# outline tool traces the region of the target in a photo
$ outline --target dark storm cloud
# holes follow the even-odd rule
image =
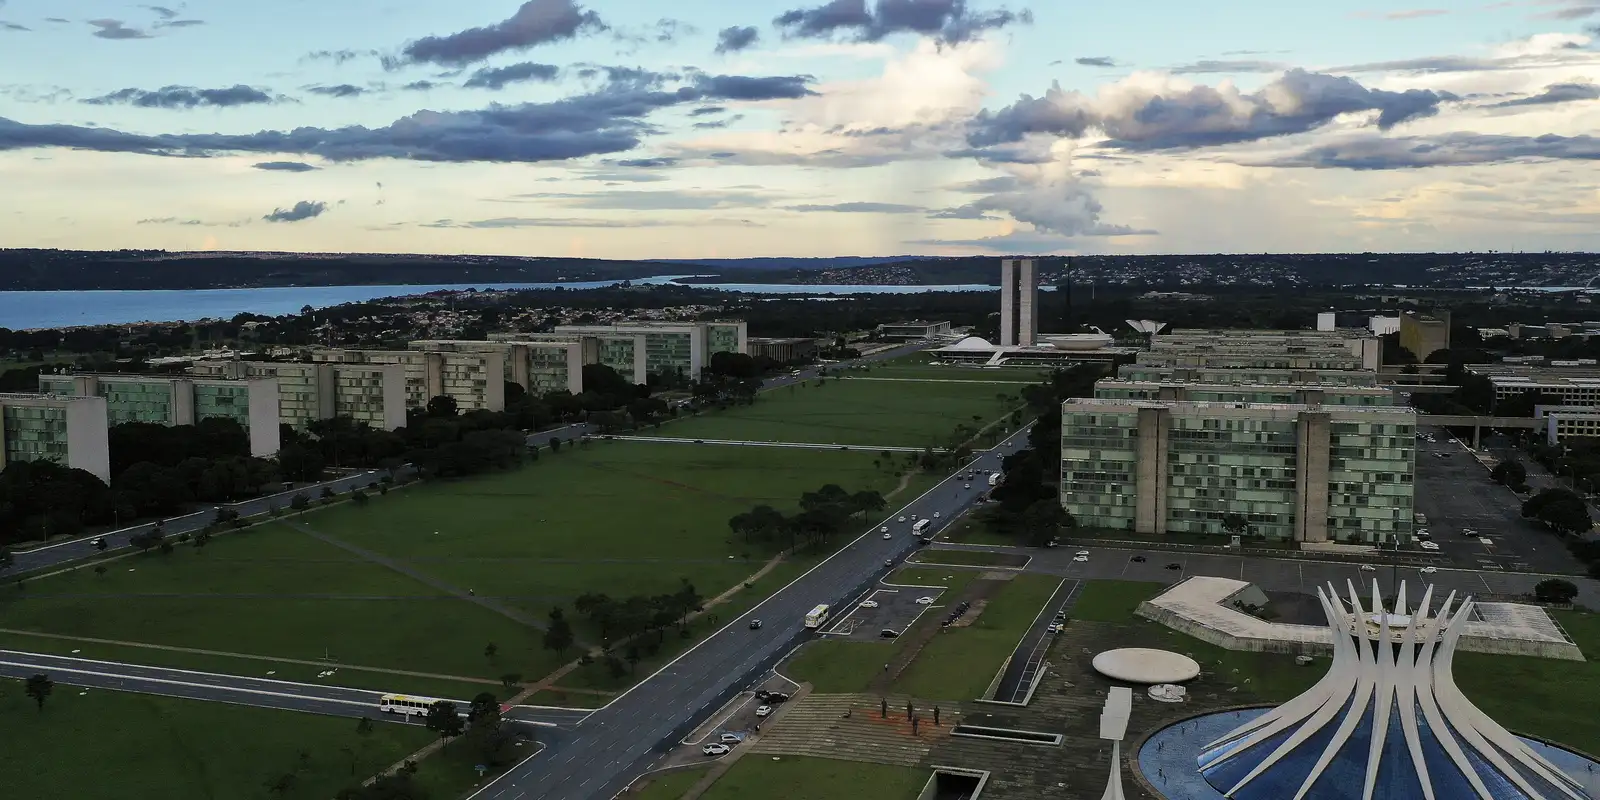
[[[88,24],[97,29],[91,34],[99,38],[113,40],[142,39],[151,38],[144,30],[127,27],[121,20],[109,19],[88,20]]]
[[[707,106],[694,109],[690,113],[690,117],[697,117],[718,114],[726,111],[726,107],[716,106]]]
[[[662,168],[675,166],[679,159],[666,157],[650,157],[652,158],[624,159],[615,162],[617,166],[632,168]]]
[[[1097,102],[1076,91],[1064,91],[1056,84],[1040,99],[1025,95],[1015,103],[996,111],[982,111],[973,120],[967,139],[975,148],[1017,142],[1032,132],[1076,139],[1095,129],[1104,133],[1112,146],[1134,150],[1182,149],[1249,141],[1304,132],[1324,126],[1342,114],[1377,111],[1377,126],[1385,131],[1403,122],[1434,115],[1442,102],[1458,99],[1449,93],[1414,89],[1401,92],[1368,89],[1352,79],[1294,69],[1254,93],[1239,93],[1207,86],[1108,103]]]
[[[69,125],[29,125],[0,117],[0,150],[57,147],[166,156],[203,157],[231,153],[291,154],[343,161],[389,158],[431,162],[544,162],[626,152],[638,146],[644,136],[660,132],[646,118],[660,109],[712,100],[756,100],[789,98],[808,93],[806,76],[767,78],[699,75],[692,84],[672,89],[646,88],[625,83],[550,102],[509,105],[493,104],[479,111],[420,111],[384,127],[302,128],[241,134],[131,134],[108,129]]]
[[[736,114],[716,120],[692,123],[693,129],[721,129],[727,127],[742,120],[745,116]]]
[[[1588,135],[1567,137],[1552,135],[1535,137],[1456,133],[1425,137],[1365,137],[1312,147],[1298,153],[1251,163],[1256,166],[1374,170],[1408,169],[1425,167],[1477,165],[1521,161],[1558,160],[1600,161],[1600,138]]]
[[[355,97],[366,93],[367,89],[350,84],[340,84],[329,86],[314,86],[306,87],[306,91],[316,94],[331,97],[340,98]]]
[[[215,89],[203,89],[194,87],[173,85],[147,91],[134,88],[127,88],[101,96],[83,99],[82,103],[96,105],[129,105],[135,107],[173,109],[202,107],[232,107],[259,104],[269,104],[279,101],[264,90],[244,85]]]
[[[586,10],[573,0],[526,0],[510,18],[488,26],[473,28],[443,36],[428,36],[408,44],[401,50],[405,61],[416,63],[431,63],[449,66],[461,66],[484,60],[502,52],[523,50],[545,44],[574,38],[583,33],[602,31],[608,29],[595,12]]]
[[[426,91],[449,85],[427,80],[418,80],[403,85],[401,88],[408,91]]]
[[[1549,85],[1539,94],[1489,105],[1488,108],[1503,108],[1559,104],[1600,99],[1600,85],[1587,83],[1563,83]]]
[[[267,171],[302,172],[314,171],[320,169],[315,166],[301,162],[281,161],[271,161],[269,162],[259,162],[252,165],[255,169]]]
[[[1075,63],[1082,66],[1103,67],[1116,67],[1116,62],[1110,57],[1100,56],[1098,57],[1079,57],[1074,59]]]
[[[27,32],[32,30],[32,29],[22,25],[5,21],[0,21],[0,30],[5,30],[21,32]]]
[[[297,222],[317,217],[323,214],[328,208],[327,203],[322,201],[299,201],[290,209],[277,208],[272,212],[263,216],[262,219],[268,222]]]
[[[530,62],[524,62],[501,67],[487,67],[476,70],[462,85],[467,88],[479,88],[498,90],[509,84],[530,81],[552,81],[559,75],[559,68],[553,65]]]
[[[331,61],[336,65],[341,65],[361,57],[377,57],[381,54],[375,50],[361,50],[343,49],[341,50],[320,50],[309,53],[302,57],[301,61]]]
[[[803,204],[784,207],[784,210],[803,212],[871,213],[888,214],[905,214],[926,212],[925,208],[910,205],[863,201],[832,204]]]
[[[897,33],[911,33],[933,37],[944,43],[957,43],[969,40],[987,30],[998,29],[1017,23],[1028,24],[1032,22],[1031,11],[1013,12],[1005,9],[983,12],[970,11],[965,0],[878,0],[870,10],[866,0],[830,0],[826,5],[791,10],[775,18],[774,23],[787,37],[828,39],[842,34],[857,41],[878,41]]]
[[[715,49],[715,53],[722,54],[741,51],[757,43],[759,39],[759,30],[753,26],[733,26],[722,29],[718,34],[718,43]]]

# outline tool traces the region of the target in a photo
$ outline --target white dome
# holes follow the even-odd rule
[[[950,349],[983,350],[990,350],[994,348],[992,344],[983,338],[974,336],[969,336],[950,346]]]

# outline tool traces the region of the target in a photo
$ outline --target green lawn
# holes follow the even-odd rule
[[[957,425],[977,426],[991,422],[1013,411],[1013,404],[1000,404],[995,396],[1000,393],[1015,394],[1021,386],[1006,384],[879,381],[829,378],[819,387],[816,382],[765,392],[756,404],[672,422],[662,429],[664,435],[697,438],[824,443],[855,446],[944,446]]]
[[[1539,736],[1594,754],[1600,753],[1600,717],[1593,712],[1600,703],[1600,664],[1593,659],[1600,658],[1600,615],[1580,612],[1554,611],[1557,620],[1579,646],[1588,661],[1576,662],[1529,657],[1457,652],[1454,673],[1458,685],[1480,709],[1511,731]]]
[[[906,566],[898,569],[883,581],[888,584],[916,586],[944,587],[953,595],[958,593],[980,574],[969,570],[954,570],[931,566]]]
[[[1153,597],[1165,589],[1165,585],[1147,582],[1108,580],[1088,581],[1080,591],[1069,616],[1074,619],[1104,622],[1135,622],[1134,612],[1140,603]]]
[[[8,798],[60,798],[115,797],[119,800],[272,800],[266,784],[286,774],[294,774],[293,787],[281,796],[289,800],[326,800],[342,788],[392,764],[431,741],[434,735],[420,727],[378,722],[366,737],[356,734],[356,720],[94,689],[86,692],[58,682],[41,713],[23,693],[19,681],[0,681],[0,719],[4,719],[6,747],[0,747],[0,770]],[[424,760],[419,778],[431,772]]]
[[[636,789],[623,796],[637,800],[677,800],[704,777],[710,768],[702,767],[675,771],[635,782]]]
[[[873,679],[882,672],[882,665],[892,660],[900,647],[894,642],[856,641],[836,639],[824,639],[807,643],[793,660],[781,669],[786,676],[796,681],[812,683],[814,691],[821,693],[858,693],[867,691]]]
[[[1061,582],[1058,577],[1022,574],[1006,583],[995,593],[972,625],[941,630],[896,681],[895,690],[923,699],[964,701],[981,698],[1022,637]]]
[[[912,563],[964,565],[973,566],[1003,566],[1014,567],[1021,566],[1027,558],[1011,554],[972,550],[934,549],[925,549],[913,555]]]
[[[739,760],[702,796],[703,800],[747,800],[760,797],[764,800],[838,800],[842,798],[869,798],[873,800],[914,800],[931,777],[927,770],[850,761],[803,757],[759,758],[748,756]]]

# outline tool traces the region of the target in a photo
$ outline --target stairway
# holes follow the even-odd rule
[[[882,717],[879,696],[863,694],[812,694],[797,701],[770,730],[764,728],[750,752],[760,754],[809,756],[914,767],[922,762],[936,743],[949,737],[949,732],[959,717],[959,710],[951,705],[941,705],[940,726],[932,725],[932,705],[920,706],[915,710],[919,718],[918,733],[914,735],[904,707],[909,697],[890,694],[887,719]]]

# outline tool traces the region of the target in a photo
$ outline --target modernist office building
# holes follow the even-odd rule
[[[273,457],[279,449],[278,382],[270,376],[241,379],[129,374],[79,374],[40,374],[38,383],[41,393],[68,396],[97,396],[105,399],[108,427],[131,422],[144,422],[165,425],[191,425],[205,419],[220,418],[232,419],[249,434],[252,456]]]
[[[1332,633],[1334,655],[1331,667],[1319,682],[1295,699],[1255,717],[1207,745],[1195,764],[1206,783],[1223,797],[1250,800],[1593,800],[1582,784],[1472,704],[1453,680],[1453,657],[1466,626],[1474,616],[1474,601],[1453,593],[1439,601],[1432,585],[1410,606],[1404,582],[1388,604],[1374,581],[1368,594],[1347,583],[1343,591],[1331,584],[1316,592]]]
[[[1449,349],[1451,317],[1449,311],[1441,310],[1428,314],[1419,314],[1411,311],[1401,315],[1399,321],[1399,344],[1412,353],[1419,362],[1424,361],[1435,351]]]
[[[1363,331],[1322,331],[1178,329],[1152,337],[1149,350],[1140,356],[1140,363],[1149,366],[1232,368],[1359,370],[1377,371],[1381,364],[1381,341]]]
[[[748,325],[744,322],[680,322],[651,321],[621,323],[610,325],[560,325],[551,333],[536,334],[516,333],[490,334],[491,342],[562,342],[580,344],[581,364],[601,364],[610,367],[635,384],[648,383],[650,375],[670,376],[689,381],[696,381],[713,354],[720,352],[749,353]]]
[[[1493,387],[1496,402],[1531,392],[1547,395],[1560,400],[1563,405],[1592,407],[1600,406],[1600,370],[1593,367],[1572,368],[1501,364],[1466,365],[1467,372],[1487,378]]]
[[[898,322],[879,324],[875,330],[878,339],[898,339],[911,340],[930,339],[951,334],[953,325],[948,321],[906,320]]]
[[[418,340],[410,343],[407,348],[417,351],[503,353],[505,362],[505,380],[518,385],[533,394],[561,391],[577,394],[582,392],[583,344],[578,341],[537,341]]]
[[[271,379],[277,382],[276,414],[278,422],[301,430],[312,421],[344,416],[388,431],[406,425],[406,375],[404,365],[380,365],[238,361],[201,361],[190,366],[191,375],[220,378]]]
[[[1301,542],[1362,542],[1408,541],[1412,533],[1415,412],[1409,408],[1097,399],[1077,399],[1063,403],[1060,502],[1080,525],[1155,534],[1177,532],[1221,534],[1224,517],[1239,513],[1249,522],[1251,534]]]
[[[1002,259],[1000,287],[1001,297],[1000,324],[1000,347],[1018,346],[1031,347],[1036,343],[1039,329],[1038,310],[1038,286],[1036,261],[1032,259]]]
[[[1103,379],[1095,383],[1094,397],[1103,399],[1290,404],[1349,406],[1394,406],[1394,393],[1388,389],[1375,386],[1348,386],[1305,383],[1290,384],[1208,383],[1138,381],[1115,379]]]
[[[108,484],[111,480],[109,459],[107,402],[104,397],[89,395],[45,395],[0,393],[0,469],[11,463],[43,460],[86,471]]]
[[[1262,385],[1305,385],[1359,387],[1372,387],[1377,385],[1377,374],[1371,371],[1340,369],[1292,369],[1160,366],[1140,363],[1118,368],[1118,378],[1127,381],[1167,383],[1241,384]]]
[[[459,412],[478,410],[503,411],[505,406],[506,354],[502,352],[479,352],[397,351],[347,349],[316,349],[309,354],[315,363],[358,364],[371,366],[398,365],[404,369],[405,404],[410,409],[422,409],[433,397],[446,396],[455,399]]]

